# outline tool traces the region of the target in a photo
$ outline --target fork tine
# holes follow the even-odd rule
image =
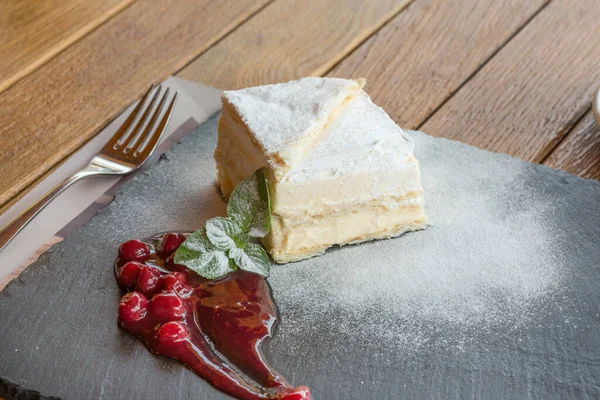
[[[156,122],[163,109],[170,90],[171,89],[167,88],[159,103],[155,111],[152,115],[142,135],[133,154],[135,157],[139,157],[147,139],[152,136],[153,129]]]
[[[117,142],[117,147],[122,148],[126,152],[130,151],[136,144],[140,140],[139,133],[146,122],[155,105],[156,101],[159,96],[162,89],[162,85],[159,85],[152,98],[149,104],[144,111],[138,122],[134,128],[123,143],[119,145]]]
[[[171,116],[178,97],[178,91],[176,91],[169,105],[162,118],[147,141],[148,142],[144,145],[143,141],[140,145],[144,148],[138,148],[134,154],[134,156],[139,157],[143,159],[149,157],[154,151],[157,146],[159,141],[167,126]],[[166,99],[167,99],[168,89],[161,102],[160,109],[155,113],[155,117],[158,117]],[[154,119],[153,125],[155,121]]]
[[[113,148],[128,130],[131,125],[140,111],[143,105],[146,101],[151,92],[155,86],[153,84],[149,88],[125,121],[107,143],[105,146],[108,147]]]

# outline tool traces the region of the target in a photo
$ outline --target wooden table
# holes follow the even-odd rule
[[[600,179],[600,133],[591,115],[591,98],[600,85],[600,5],[597,0],[271,0],[42,0],[5,0],[0,3],[0,148],[0,213],[93,136],[150,85],[172,74],[225,89],[283,81],[309,75],[368,78],[367,91],[402,127],[423,131],[564,170],[587,178]]]
[[[597,0],[307,0],[178,0],[5,0],[0,3],[0,94],[0,213],[99,131],[110,120],[143,93],[150,83],[159,81],[172,74],[225,89],[283,81],[309,75],[368,78],[367,91],[402,127],[420,130],[568,171],[587,178],[600,179],[600,133],[591,115],[591,98],[600,85],[600,5]]]

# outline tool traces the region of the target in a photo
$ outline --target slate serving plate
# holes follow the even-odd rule
[[[316,399],[583,398],[600,397],[600,183],[413,131],[426,194],[426,209],[432,225],[427,229],[395,239],[333,249],[324,256],[298,263],[274,267],[269,281],[282,316],[278,332],[265,349],[269,362],[293,383],[309,385]],[[111,268],[119,243],[169,230],[195,230],[209,218],[226,212],[214,183],[215,173],[212,157],[216,135],[215,116],[173,148],[158,165],[128,183],[115,200],[85,226],[48,251],[0,293],[0,395],[10,398],[113,399],[228,399],[179,363],[152,355],[141,342],[120,330],[116,324],[119,293]]]

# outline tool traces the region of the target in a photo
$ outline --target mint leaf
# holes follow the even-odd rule
[[[207,221],[206,226],[206,233],[208,238],[213,245],[220,250],[229,250],[236,247],[244,248],[248,241],[248,236],[233,219],[222,217],[216,217]]]
[[[189,236],[176,251],[174,257],[175,263],[184,265],[207,279],[218,279],[239,268],[268,277],[270,270],[270,262],[269,257],[265,249],[257,243],[249,243],[250,237],[263,237],[267,235],[270,229],[270,203],[268,187],[263,168],[261,169],[238,185],[232,193],[227,207],[228,217],[216,217],[207,221],[205,229],[198,230]]]
[[[263,168],[258,170],[235,188],[230,197],[227,207],[227,211],[229,218],[236,222],[243,232],[247,232],[250,237],[263,237],[267,235],[270,229],[270,203],[268,187]]]
[[[236,269],[235,265],[232,265],[224,251],[218,249],[211,243],[206,235],[204,230],[200,230],[191,234],[182,244],[175,253],[174,258],[174,263],[184,265],[206,279],[216,279],[224,276]]]
[[[270,262],[266,250],[261,245],[254,243],[248,243],[245,249],[238,251],[234,251],[233,256],[231,251],[229,254],[233,259],[238,267],[246,271],[256,273],[264,277],[268,276],[270,272]]]
[[[225,276],[236,269],[234,264],[233,266],[223,251],[215,251],[214,252],[204,253],[201,257],[192,259],[190,261],[186,266],[194,271],[199,275],[207,279],[214,280]]]
[[[204,229],[199,229],[201,230],[196,231],[189,235],[176,252],[174,258],[175,263],[180,249],[188,251],[186,250],[197,252],[205,252],[209,251],[214,250],[214,246],[209,242],[206,236],[206,233]]]

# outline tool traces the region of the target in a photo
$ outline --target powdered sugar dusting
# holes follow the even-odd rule
[[[399,238],[346,247],[327,252],[324,256],[293,264],[275,266],[269,279],[282,314],[281,335],[314,334],[322,328],[323,320],[336,335],[359,335],[369,341],[403,346],[409,344],[413,348],[432,343],[457,346],[469,339],[471,330],[499,330],[508,334],[541,312],[561,285],[563,260],[553,244],[552,209],[540,194],[528,191],[521,177],[525,163],[499,155],[493,155],[457,143],[429,138],[422,134],[413,133],[416,143],[415,152],[421,163],[422,182],[425,189],[426,211],[432,225],[424,231],[412,233]],[[448,147],[457,147],[452,153]]]
[[[316,179],[323,179],[365,173],[377,173],[384,174],[399,170],[407,167],[407,160],[413,153],[413,141],[387,114],[383,109],[375,105],[363,90],[358,95],[347,103],[342,111],[326,127],[319,142],[315,144],[313,149],[288,171],[284,179],[293,182],[304,182]]]
[[[300,140],[311,134],[314,129],[319,129],[326,121],[329,116],[339,105],[351,90],[357,90],[361,87],[357,81],[337,78],[327,78],[310,77],[284,83],[254,87],[233,91],[225,91],[224,96],[235,107],[246,124],[255,135],[255,139],[267,154],[281,153],[286,151]]]

